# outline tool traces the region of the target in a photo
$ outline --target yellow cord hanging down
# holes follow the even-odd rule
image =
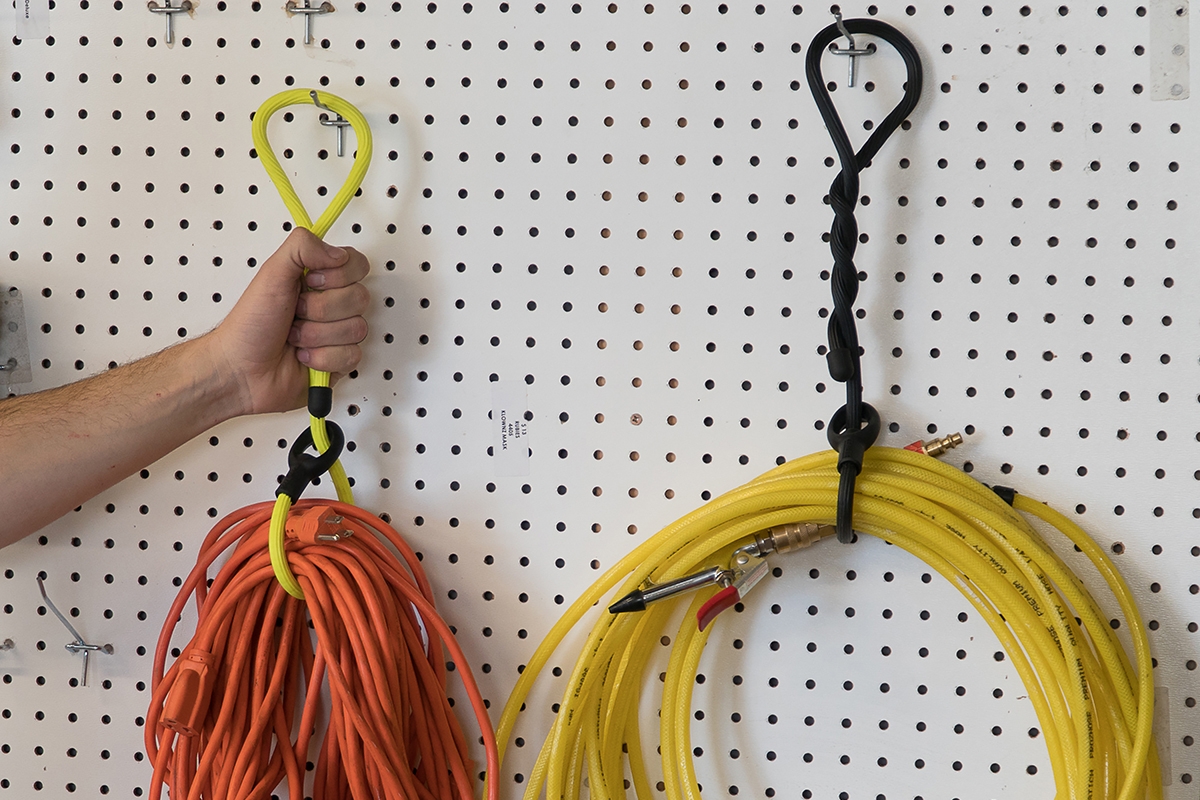
[[[878,446],[868,451],[856,488],[854,527],[905,549],[947,578],[967,599],[996,634],[1025,685],[1043,731],[1060,799],[1160,800],[1163,789],[1152,729],[1154,690],[1148,636],[1129,589],[1104,551],[1070,520],[1041,503],[1016,495],[1012,506],[971,477],[926,455]],[[527,780],[525,798],[577,799],[586,780],[590,799],[626,798],[626,767],[639,799],[656,798],[646,774],[638,707],[642,688],[654,682],[645,675],[648,660],[677,604],[677,598],[651,605],[639,613],[601,613],[574,667],[550,731]],[[835,522],[838,480],[835,452],[823,452],[789,462],[712,501],[649,538],[609,570],[568,609],[530,659],[506,705],[497,731],[501,757],[533,684],[559,644],[584,615],[619,586],[616,597],[729,562],[732,552],[754,534],[782,525],[809,523],[828,526]],[[674,636],[661,702],[659,745],[667,800],[700,800],[690,740],[691,699],[702,651],[713,626],[697,630],[697,614],[714,589],[698,592]],[[1088,589],[1044,540],[1029,518],[1045,523],[1087,556],[1119,606],[1134,648],[1132,663]]]
[[[304,89],[296,89],[278,93],[264,102],[255,114],[252,129],[254,147],[268,175],[276,187],[296,226],[306,228],[319,238],[323,238],[358,190],[369,166],[372,154],[372,140],[369,125],[359,110],[349,102],[331,93]],[[270,146],[267,133],[268,122],[276,112],[289,106],[302,104],[324,107],[349,121],[358,142],[352,166],[346,181],[314,224]],[[272,564],[279,581],[292,596],[303,599],[304,593],[288,566],[284,549],[285,524],[292,500],[282,493],[277,499],[271,522],[269,542]],[[353,504],[352,490],[340,461],[335,461],[329,472],[340,502]],[[331,445],[324,417],[310,415],[310,425],[314,446],[320,454],[326,452]],[[309,369],[310,387],[330,387],[330,373]]]

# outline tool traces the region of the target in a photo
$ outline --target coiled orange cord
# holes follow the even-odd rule
[[[486,705],[451,630],[434,609],[432,591],[413,551],[392,527],[357,507],[326,500],[299,501],[289,519],[287,558],[305,593],[304,602],[290,597],[275,578],[266,544],[273,503],[249,506],[220,520],[205,539],[196,564],[171,607],[157,644],[145,740],[154,769],[150,799],[159,800],[164,782],[175,800],[245,800],[265,798],[285,779],[290,798],[429,800],[471,800],[474,783],[467,745],[447,696],[445,650],[462,680],[474,710],[487,755],[488,798],[497,798],[498,757]],[[198,618],[195,635],[165,674],[163,669],[177,623],[191,594],[195,595]],[[322,715],[322,687],[328,677],[328,724],[309,791],[304,791],[309,749]],[[209,586],[208,570],[236,542],[228,559]]]

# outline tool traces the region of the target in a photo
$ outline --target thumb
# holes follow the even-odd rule
[[[327,244],[305,229],[297,227],[288,238],[281,249],[291,262],[303,271],[328,269],[341,266],[347,262],[348,254],[345,249]]]
[[[259,282],[267,285],[262,288],[271,293],[282,295],[295,290],[304,274],[311,270],[321,270],[339,266],[347,261],[348,255],[344,249],[327,245],[305,228],[295,228],[272,256],[264,262],[263,267],[256,276]]]

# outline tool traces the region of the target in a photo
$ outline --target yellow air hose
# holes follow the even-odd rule
[[[1011,503],[960,471],[920,452],[879,447],[868,450],[856,487],[854,527],[903,548],[939,572],[961,592],[996,634],[1024,683],[1044,734],[1059,798],[1160,799],[1164,794],[1152,729],[1154,698],[1152,664],[1146,631],[1129,589],[1104,551],[1073,522],[1044,504],[1005,491]],[[524,798],[578,799],[585,780],[591,800],[626,797],[626,767],[640,800],[656,797],[646,773],[639,719],[640,692],[654,678],[645,674],[650,655],[679,602],[678,595],[634,613],[601,613],[574,666],[555,718],[527,782]],[[554,651],[587,612],[617,589],[615,598],[673,581],[715,564],[724,565],[757,534],[788,525],[830,526],[835,522],[838,484],[837,453],[826,451],[788,462],[699,508],[648,539],[598,579],[562,616],[530,659],[504,709],[498,729],[501,759],[529,692]],[[661,703],[659,742],[667,800],[700,799],[690,743],[691,700],[701,656],[712,626],[699,630],[696,620],[717,586],[697,593],[673,638]],[[1051,529],[1088,558],[1119,607],[1134,650],[1132,663],[1089,591],[1038,532]]]
[[[372,139],[369,126],[365,118],[354,105],[332,93],[303,89],[280,92],[266,100],[255,114],[252,127],[253,143],[260,160],[278,191],[296,226],[308,229],[320,239],[325,235],[355,195],[368,169],[372,154]],[[277,111],[290,106],[303,104],[323,107],[349,121],[358,142],[352,166],[343,185],[314,224],[270,146],[267,133],[268,122]],[[272,565],[278,579],[290,595],[303,600],[304,593],[288,565],[284,548],[285,528],[288,512],[294,500],[286,494],[278,494],[271,521],[269,543]],[[340,461],[336,459],[328,470],[339,501],[353,505],[352,489]],[[310,427],[313,444],[319,453],[325,453],[331,446],[324,415],[310,414]],[[309,369],[310,387],[330,388],[330,373]]]

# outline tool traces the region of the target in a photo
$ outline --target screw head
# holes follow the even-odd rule
[[[630,420],[631,424],[637,426],[641,424],[643,420],[642,415],[635,413],[631,415]]]

